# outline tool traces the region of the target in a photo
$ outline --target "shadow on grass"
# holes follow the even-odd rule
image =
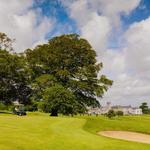
[[[4,111],[0,111],[0,114],[12,114],[12,112]]]

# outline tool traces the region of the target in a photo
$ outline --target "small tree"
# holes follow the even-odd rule
[[[110,118],[117,116],[116,115],[115,111],[111,109],[111,111],[110,109],[106,115],[109,119]]]
[[[148,114],[150,114],[150,107],[148,110]]]
[[[117,111],[116,114],[118,116],[123,116],[123,114],[124,116],[123,111]]]
[[[148,106],[146,102],[143,102],[140,107],[142,110],[143,114],[148,114],[149,111]]]

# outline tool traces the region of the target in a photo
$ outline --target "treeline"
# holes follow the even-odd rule
[[[50,39],[47,44],[39,45],[33,49],[28,49],[23,52],[19,54],[14,52],[12,46],[13,40],[7,37],[7,35],[3,33],[0,33],[0,99],[1,105],[9,106],[15,101],[24,104],[28,109],[36,111],[37,107],[43,111],[52,113],[50,114],[56,117],[58,113],[67,114],[85,113],[87,106],[98,107],[100,106],[100,104],[96,97],[102,97],[104,93],[113,82],[104,75],[100,75],[100,71],[103,67],[102,63],[98,63],[96,60],[96,53],[88,42],[87,40],[80,38],[77,34],[64,35]]]

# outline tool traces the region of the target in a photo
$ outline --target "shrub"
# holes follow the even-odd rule
[[[37,108],[38,106],[38,111],[43,112],[49,113],[49,108],[50,106],[43,102],[39,102]]]
[[[111,111],[110,109],[106,115],[109,119],[110,118],[117,116],[116,115],[115,111],[111,109]]]
[[[1,102],[0,103],[0,110],[8,110],[8,107],[6,105]]]
[[[27,105],[25,106],[25,110],[28,111],[33,111],[31,112],[36,111],[38,110],[38,103],[36,102],[31,103],[33,104]]]
[[[123,116],[123,114],[124,116],[123,111],[117,111],[116,114],[118,116]]]

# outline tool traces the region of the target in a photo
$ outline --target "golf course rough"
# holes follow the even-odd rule
[[[125,141],[106,137],[97,135],[97,131],[110,130],[123,130],[127,131],[128,130],[150,134],[150,116],[138,116],[124,117],[112,119],[108,119],[102,116],[98,117],[93,116],[91,117],[86,116],[84,117],[51,117],[47,114],[39,113],[31,113],[26,116],[22,117],[13,115],[0,114],[0,150],[53,150],[51,149],[58,150],[150,150],[150,144],[146,144],[142,143]]]

